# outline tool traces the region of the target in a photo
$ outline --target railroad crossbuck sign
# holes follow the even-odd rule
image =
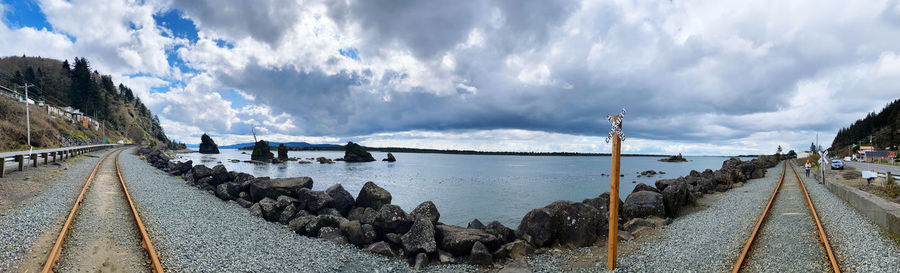
[[[612,147],[610,193],[608,245],[608,267],[610,270],[615,269],[616,265],[618,230],[618,188],[620,173],[619,175],[621,141],[624,141],[625,137],[622,127],[622,121],[627,110],[623,108],[621,113],[613,116],[607,115],[607,119],[611,126],[606,142],[609,143],[612,139]]]

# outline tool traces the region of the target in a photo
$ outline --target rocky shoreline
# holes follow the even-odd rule
[[[188,184],[209,192],[224,201],[235,203],[249,210],[252,215],[286,225],[297,234],[318,238],[340,244],[351,244],[375,253],[393,257],[406,257],[413,267],[422,268],[431,264],[464,263],[484,265],[546,251],[554,247],[574,249],[595,244],[607,234],[609,193],[577,202],[561,200],[528,212],[516,229],[507,228],[495,220],[485,225],[475,218],[466,228],[441,223],[439,211],[432,202],[426,201],[408,213],[398,206],[392,205],[390,192],[368,181],[355,198],[338,183],[323,191],[312,191],[313,179],[308,177],[274,179],[226,170],[222,164],[211,168],[201,165],[193,166],[192,161],[173,163],[162,151],[143,148],[138,151],[152,166],[185,179]],[[764,176],[766,169],[777,164],[778,160],[773,157],[762,156],[751,161],[744,162],[736,158],[727,159],[720,170],[693,171],[687,176],[656,181],[655,187],[640,183],[624,202],[620,201],[620,238],[629,239],[631,233],[640,234],[642,229],[650,229],[664,225],[686,208],[694,205],[696,199],[706,193],[725,191],[743,183],[748,179]]]

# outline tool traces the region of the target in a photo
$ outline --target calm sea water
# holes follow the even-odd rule
[[[221,163],[230,170],[248,173],[258,177],[267,176],[275,178],[305,176],[313,177],[315,190],[324,190],[333,184],[340,183],[355,196],[366,181],[372,181],[391,192],[393,199],[392,203],[400,206],[408,212],[424,201],[430,200],[434,202],[441,214],[441,222],[463,226],[476,217],[484,223],[496,220],[512,228],[517,227],[522,217],[531,209],[544,206],[556,200],[580,201],[586,198],[592,198],[610,190],[610,156],[585,157],[467,155],[394,153],[398,161],[391,163],[379,161],[366,163],[300,164],[295,161],[279,164],[231,163],[230,159],[249,160],[250,155],[234,149],[223,149],[221,154],[212,155],[195,153],[177,155],[175,160],[184,161],[188,160],[211,167]],[[658,162],[659,157],[623,157],[621,164],[620,195],[622,199],[639,183],[653,184],[658,179],[679,177],[688,174],[691,170],[718,169],[727,157],[685,157],[690,161],[679,163]],[[337,158],[344,156],[342,152],[299,151],[289,151],[289,157],[312,158],[318,157]],[[651,169],[667,173],[651,177],[637,177],[637,172]],[[375,158],[379,160],[386,157],[386,153],[374,152]]]

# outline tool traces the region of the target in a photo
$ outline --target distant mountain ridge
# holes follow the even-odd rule
[[[278,146],[279,144],[283,144],[288,147],[341,147],[340,145],[330,144],[312,144],[305,142],[269,142],[269,146]],[[219,145],[218,148],[221,149],[237,149],[247,147],[251,147],[255,144],[252,142],[248,142],[246,143],[241,143],[230,145]],[[192,148],[199,148],[199,144],[186,144],[187,147]]]

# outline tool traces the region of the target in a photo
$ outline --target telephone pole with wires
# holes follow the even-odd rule
[[[27,83],[27,82],[23,85],[18,85],[18,87],[23,88],[24,88],[24,93],[25,95],[24,102],[26,113],[26,125],[27,139],[27,143],[29,147],[29,152],[33,151],[32,150],[32,147],[30,139],[30,117],[28,103],[28,88],[31,87],[35,86],[35,85]]]

